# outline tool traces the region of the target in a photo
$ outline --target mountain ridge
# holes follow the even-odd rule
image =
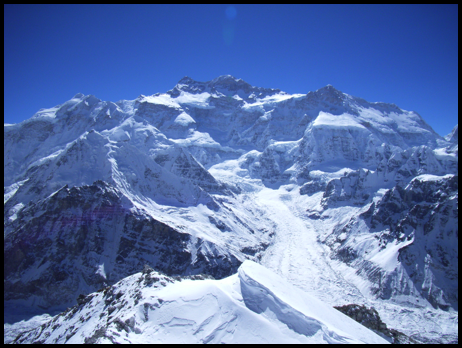
[[[216,278],[231,276],[245,260],[253,260],[286,277],[294,284],[334,305],[342,305],[342,287],[351,289],[350,299],[367,305],[373,300],[382,318],[393,303],[408,308],[418,317],[422,308],[451,313],[459,307],[453,285],[459,269],[446,259],[457,254],[457,193],[453,182],[458,178],[457,125],[450,138],[443,139],[415,112],[403,110],[393,104],[374,103],[340,92],[330,85],[306,94],[291,95],[279,90],[255,87],[228,74],[206,82],[198,82],[184,76],[171,91],[112,103],[79,93],[63,104],[37,112],[32,118],[15,125],[4,125],[4,210],[5,302],[60,309],[71,304],[80,292],[95,292],[104,282],[112,284],[134,273],[146,263],[163,272],[187,275],[207,272]],[[323,281],[316,268],[307,270],[302,261],[308,254],[319,268],[337,269]],[[312,275],[323,289],[330,282],[335,284],[327,297],[303,279]],[[446,227],[440,234],[436,229],[436,221]],[[407,197],[400,210],[396,208],[402,196]],[[417,335],[415,327],[404,333]],[[280,252],[285,250],[291,255],[285,259]],[[440,192],[436,199],[431,190]]]

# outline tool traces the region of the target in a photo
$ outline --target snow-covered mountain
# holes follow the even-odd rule
[[[456,125],[450,133],[444,137],[447,141],[455,143],[458,143],[458,125]]]
[[[243,261],[252,260],[263,265],[300,289],[332,306],[359,304],[374,305],[385,323],[420,341],[450,342],[457,340],[458,280],[458,174],[457,125],[451,134],[442,139],[416,112],[403,110],[393,104],[374,103],[340,92],[330,85],[306,94],[291,95],[276,89],[255,87],[228,74],[207,82],[197,82],[186,76],[169,92],[115,103],[102,101],[91,95],[76,94],[71,100],[50,109],[42,109],[25,122],[4,126],[4,298],[7,308],[28,308],[44,312],[64,309],[74,305],[78,294],[88,294],[116,283],[138,272],[147,264],[168,276],[206,274],[218,279],[235,277]]]

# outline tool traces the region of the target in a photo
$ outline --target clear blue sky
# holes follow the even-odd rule
[[[17,123],[29,118],[41,108],[53,107],[70,99],[77,93],[92,94],[103,100],[117,101],[169,90],[185,75],[199,81],[208,81],[220,75],[230,74],[255,86],[281,89],[289,93],[306,93],[330,84],[341,91],[367,100],[394,103],[403,109],[416,111],[441,135],[446,135],[458,122],[458,5],[4,5],[4,123]]]

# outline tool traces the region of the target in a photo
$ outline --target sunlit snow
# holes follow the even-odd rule
[[[134,283],[141,276],[137,268],[115,286],[127,295],[123,299],[131,306],[113,312],[132,328],[122,334],[112,327],[112,337],[119,343],[387,343],[384,339],[331,307],[354,303],[374,306],[388,326],[418,337],[453,340],[458,331],[458,311],[434,309],[408,281],[398,257],[403,248],[420,243],[411,230],[382,246],[379,242],[380,235],[389,235],[391,229],[385,219],[373,227],[366,217],[371,215],[396,186],[405,191],[420,183],[445,183],[457,174],[457,148],[431,131],[418,114],[402,110],[391,104],[371,103],[344,94],[341,104],[329,101],[343,94],[330,87],[310,94],[309,103],[325,97],[320,104],[307,104],[308,95],[252,91],[248,96],[240,88],[227,95],[211,91],[210,85],[200,93],[184,92],[189,85],[179,83],[175,94],[164,93],[111,103],[79,94],[64,104],[37,112],[32,118],[18,125],[5,125],[5,175],[4,180],[5,230],[18,223],[22,215],[37,204],[48,204],[66,185],[70,189],[102,180],[109,185],[130,213],[148,216],[188,237],[184,246],[194,262],[211,262],[232,254],[241,265],[238,272],[224,279],[186,280],[173,282],[159,288],[138,286]],[[74,325],[77,331],[67,342],[84,343],[101,325],[100,315],[107,316],[102,293],[97,293],[92,301],[93,308],[87,307],[67,321],[62,318],[47,340],[62,343],[65,331]],[[103,254],[92,253],[91,276],[109,282],[119,247],[121,231],[104,230],[100,233],[107,235]],[[365,263],[386,275],[394,274],[397,283],[409,292],[383,299],[374,292],[375,281],[362,273]],[[22,273],[20,277],[24,282],[39,279],[51,266],[49,259]],[[35,317],[31,321],[4,325],[10,340],[20,329],[43,323],[47,318]],[[45,300],[34,295],[20,304],[30,306],[43,305]],[[89,293],[87,282],[80,274],[74,290]],[[142,302],[136,303],[128,294],[136,288],[142,292]],[[425,269],[423,286],[430,286],[434,276]],[[352,260],[342,260],[336,253],[341,249],[352,254]],[[234,78],[227,76],[212,81],[233,83]],[[426,266],[432,263],[431,255],[424,255]],[[32,219],[47,212],[43,210],[26,219]],[[98,343],[111,343],[106,336]],[[27,125],[29,133],[20,133]]]

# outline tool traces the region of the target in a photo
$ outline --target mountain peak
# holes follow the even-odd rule
[[[175,97],[179,96],[181,91],[191,93],[193,94],[200,93],[204,92],[206,88],[204,82],[200,82],[195,80],[188,76],[185,76],[181,79],[180,79],[173,89],[167,92],[169,94],[173,97]]]
[[[272,95],[282,92],[278,89],[273,89],[253,86],[241,79],[228,74],[219,76],[217,78],[204,82],[197,81],[187,76],[183,77],[172,90],[166,92],[175,98],[179,96],[181,92],[184,92],[192,94],[198,94],[206,92],[213,94],[217,92],[226,95],[237,95],[243,99],[249,98],[249,96],[254,95],[261,97],[265,95]]]
[[[81,99],[85,97],[85,95],[81,93],[76,93],[78,94],[74,95],[72,99]]]
[[[331,84],[327,84],[327,85],[317,90],[320,91],[327,91],[336,92],[343,93],[337,89],[332,85]]]
[[[242,82],[246,83],[241,79],[237,79],[231,75],[221,75],[216,78],[206,82],[203,82],[197,81],[188,76],[184,76],[177,84],[178,85],[193,85],[191,84],[205,85],[207,84],[212,86],[218,84],[230,84]]]
[[[211,84],[214,84],[220,82],[226,82],[230,83],[235,82],[241,82],[239,81],[245,82],[241,79],[238,79],[234,77],[231,75],[222,75],[210,81]]]
[[[241,90],[245,91],[245,94],[251,93],[252,86],[243,80],[241,79],[237,79],[230,75],[222,75],[212,80],[207,83],[208,86],[226,94],[230,92],[235,92]]]
[[[449,134],[444,137],[447,141],[455,143],[458,143],[458,123]]]
[[[312,95],[310,92],[307,96],[308,97],[309,95],[312,99],[314,97],[331,103],[337,105],[342,105],[344,100],[345,100],[346,95],[342,92],[333,87],[333,86],[329,84],[315,91]]]
[[[180,84],[188,84],[196,81],[193,80],[193,79],[187,76],[185,76],[177,83]]]

